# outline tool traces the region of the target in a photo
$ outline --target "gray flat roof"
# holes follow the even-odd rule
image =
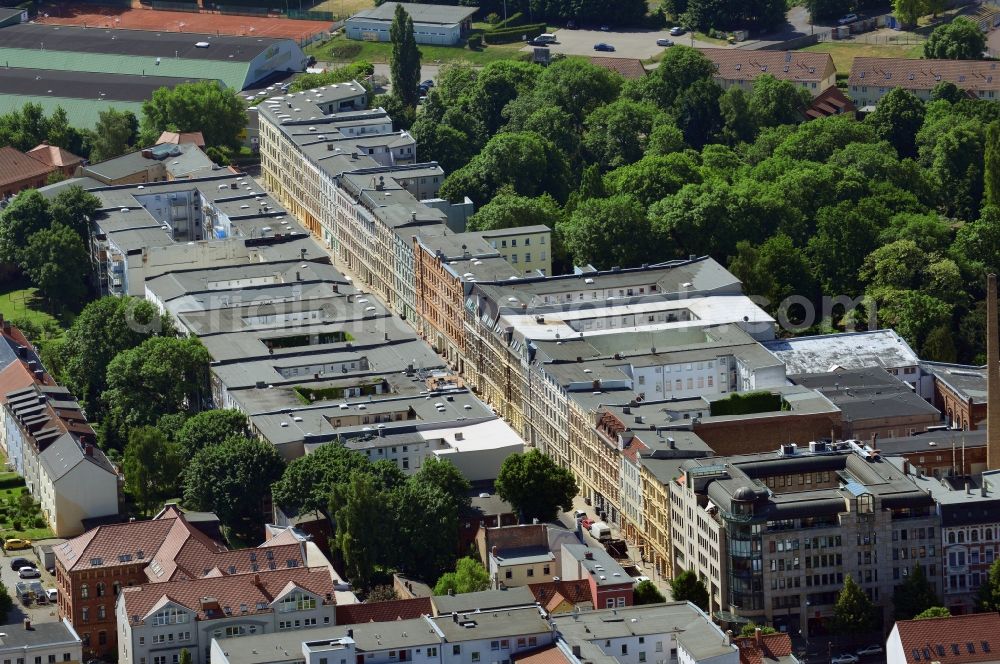
[[[3,73],[2,93],[30,96],[75,98],[141,102],[151,98],[154,91],[162,87],[171,88],[179,84],[202,79],[155,76],[144,76],[91,72],[20,68],[4,68]]]
[[[67,644],[79,642],[79,637],[61,621],[56,622],[34,622],[31,629],[26,629],[20,624],[13,626],[8,626],[0,640],[0,653],[18,648],[42,646],[52,644]]]
[[[444,615],[428,619],[435,623],[448,642],[457,643],[465,641],[550,633],[551,628],[538,607],[532,605],[531,607],[502,609]],[[534,595],[526,588],[528,592],[534,603]]]
[[[390,2],[385,2],[381,6],[361,11],[347,20],[360,19],[391,22],[393,20],[397,5],[401,5],[415,23],[447,25],[453,25],[461,22],[472,16],[479,9],[475,7],[466,7],[443,5]]]
[[[273,45],[288,40],[250,37],[223,36],[185,32],[163,32],[121,29],[89,28],[77,26],[32,24],[20,24],[0,29],[0,47],[38,50],[40,44],[44,42],[49,50],[74,52],[156,57],[175,57],[208,61],[249,62]],[[210,48],[199,48],[194,45],[199,42],[210,42]]]
[[[910,386],[881,368],[866,368],[851,370],[838,370],[828,373],[798,375],[794,379],[796,383],[820,392],[841,410],[844,420],[850,422],[890,417],[921,416],[934,420],[940,417],[940,412],[932,405],[916,394]]]
[[[987,385],[986,366],[982,367],[928,362],[923,362],[921,367],[959,395],[969,399],[974,403],[987,403]]]
[[[534,605],[536,601],[532,592],[525,586],[500,590],[491,590],[453,595],[433,596],[432,601],[438,614],[445,615],[453,612],[474,611],[478,609],[483,611],[504,608]]]
[[[872,367],[893,368],[911,367],[919,365],[919,358],[904,340],[894,330],[877,330],[866,332],[859,332],[780,339],[762,342],[765,347],[785,363],[788,375],[829,372],[838,367],[846,369],[859,369]]]

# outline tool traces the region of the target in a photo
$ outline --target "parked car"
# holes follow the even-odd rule
[[[594,520],[588,517],[584,517],[580,522],[582,528],[588,531],[593,524],[594,524]]]
[[[10,564],[11,570],[16,571],[23,567],[28,567],[32,566],[32,562],[22,557],[18,557],[13,559]]]
[[[615,47],[609,44],[601,42],[594,45],[594,50],[596,51],[611,52],[615,52]]]
[[[537,39],[531,39],[527,41],[527,45],[538,47],[548,47],[550,43],[540,41]]]
[[[434,87],[435,84],[433,80],[429,79],[420,83],[421,86],[425,87],[430,88]]]
[[[32,543],[31,540],[15,538],[4,540],[4,549],[9,551],[12,550],[22,550],[31,548]]]
[[[609,26],[605,24],[606,25],[601,25],[599,29],[602,31],[606,32],[610,31],[610,27]]]
[[[672,36],[680,36],[686,33],[684,28],[680,26],[675,26],[669,30],[669,34]]]
[[[838,25],[846,25],[858,21],[860,17],[854,13],[849,13],[838,19]]]
[[[661,38],[656,40],[657,46],[666,47],[670,47],[674,45],[674,43],[672,40],[665,38]]]
[[[25,579],[36,578],[40,578],[41,574],[39,570],[32,566],[27,566],[19,569],[18,574],[20,578]]]
[[[575,510],[574,515],[575,519],[579,520],[585,518],[587,515],[585,511],[583,510]]]
[[[56,588],[47,588],[45,593],[49,601],[53,603],[57,602],[58,596],[58,592]]]
[[[881,655],[884,651],[883,647],[877,644],[873,644],[860,649],[856,653],[858,657],[862,657],[876,655]]]
[[[577,26],[574,20],[568,20],[566,24],[566,28],[569,29],[576,29]]]
[[[859,658],[855,655],[849,653],[845,653],[833,657],[831,660],[831,664],[857,664]]]

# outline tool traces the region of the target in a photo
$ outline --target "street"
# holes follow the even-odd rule
[[[13,597],[13,608],[7,618],[7,624],[15,624],[23,621],[25,617],[30,618],[33,623],[54,622],[58,620],[58,611],[55,604],[39,605],[33,601],[27,608],[16,595],[16,584],[21,581],[16,571],[11,570],[10,563],[14,558],[24,558],[37,566],[39,562],[37,557],[31,549],[20,551],[5,552],[0,560],[0,578],[8,593]],[[39,581],[45,589],[56,587],[55,580],[52,575],[42,568],[38,567],[42,578],[30,580],[24,582]]]
[[[668,29],[656,31],[646,30],[609,31],[561,29],[553,32],[559,41],[550,45],[549,50],[553,53],[561,53],[570,55],[648,59],[661,52],[665,48],[656,44],[657,39],[668,38],[677,44],[701,47],[718,47],[718,44],[692,40],[692,32],[681,36],[671,37]],[[594,51],[593,46],[601,41],[616,48],[615,52],[602,52]],[[525,46],[522,50],[530,52],[535,47]]]

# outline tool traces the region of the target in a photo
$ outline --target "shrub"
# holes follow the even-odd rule
[[[46,528],[46,522],[42,516],[37,516],[34,518],[33,525],[36,528]]]
[[[739,415],[766,412],[772,412],[786,409],[786,405],[780,394],[775,394],[764,391],[743,393],[735,393],[724,399],[711,402],[710,412],[712,416]]]
[[[519,25],[523,19],[523,12],[516,12],[508,17],[507,19],[500,21],[493,25],[493,29],[496,30],[513,27]]]
[[[467,42],[468,48],[472,50],[480,50],[483,45],[483,38],[481,34],[476,34],[469,36]]]
[[[15,518],[12,522],[11,526],[12,530],[16,531],[20,531],[22,527],[22,523],[19,518]]]
[[[486,16],[485,20],[488,24],[492,26],[496,26],[500,21],[499,15],[495,12],[491,12]]]
[[[498,30],[494,30],[484,33],[484,41],[488,44],[503,44],[516,42],[526,38],[529,39],[536,37],[546,31],[548,25],[544,23],[537,23]]]

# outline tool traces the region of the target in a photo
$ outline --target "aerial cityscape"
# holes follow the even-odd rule
[[[1000,664],[1000,3],[992,0],[225,0],[0,0],[0,664]]]

